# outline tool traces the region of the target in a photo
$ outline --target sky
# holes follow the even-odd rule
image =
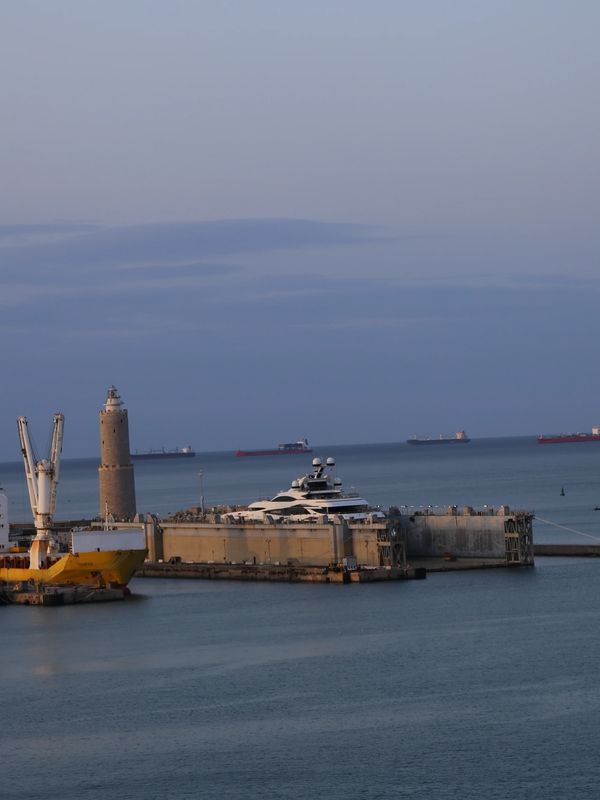
[[[282,0],[127,0],[5,0],[0,11],[0,179],[0,462],[19,458],[15,417],[25,413],[37,440],[45,443],[54,411],[65,412],[65,457],[98,456],[98,413],[110,384],[116,384],[128,408],[133,449],[192,444],[197,451],[263,447],[305,436],[317,444],[401,441],[410,435],[447,433],[464,427],[472,437],[587,430],[600,422],[600,378],[595,368],[599,334],[600,108],[598,104],[600,6],[596,1],[514,0],[305,0],[301,4]]]

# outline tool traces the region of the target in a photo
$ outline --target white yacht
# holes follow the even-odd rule
[[[236,516],[249,520],[262,521],[267,514],[275,520],[304,521],[316,521],[335,516],[340,516],[349,520],[382,519],[385,515],[379,510],[373,510],[365,499],[353,492],[347,493],[343,492],[341,479],[334,475],[335,460],[328,457],[324,465],[319,457],[312,460],[313,472],[292,481],[290,489],[280,492],[270,500],[260,500],[250,504],[246,510],[236,512]]]

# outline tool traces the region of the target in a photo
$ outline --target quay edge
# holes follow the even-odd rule
[[[42,606],[58,606],[88,603],[108,602],[126,599],[130,593],[125,587],[109,587],[78,585],[70,585],[36,584],[29,582],[19,585],[1,582],[0,587],[0,605],[10,605],[14,604]]]
[[[299,582],[342,584],[391,581],[425,578],[426,573],[425,569],[390,567],[368,568],[348,568],[341,566],[320,567],[304,565],[203,563],[159,562],[148,562],[136,573],[136,577],[201,579],[301,583]]]

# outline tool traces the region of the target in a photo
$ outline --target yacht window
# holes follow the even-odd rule
[[[284,509],[280,509],[275,512],[279,515],[284,516],[302,514],[306,514],[307,510],[302,506],[298,505],[295,505]]]
[[[293,501],[297,499],[293,497],[285,495],[281,495],[274,498],[273,498],[272,502]]]
[[[329,507],[328,513],[333,514],[339,513],[340,514],[346,514],[367,513],[369,509],[365,506],[348,505],[346,506],[337,505],[333,507]]]

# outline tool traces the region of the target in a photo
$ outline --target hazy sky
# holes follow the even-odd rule
[[[97,413],[110,383],[116,383],[130,409],[132,446],[139,448],[191,444],[198,450],[264,446],[303,436],[322,443],[398,441],[413,433],[440,433],[464,427],[474,436],[584,429],[600,421],[600,379],[596,369],[599,334],[600,107],[598,103],[600,6],[597,1],[509,0],[318,0],[214,0],[161,0],[5,0],[0,11],[0,333],[0,461],[18,458],[15,416],[25,413],[43,444],[54,410],[66,412],[65,456],[98,453]]]

